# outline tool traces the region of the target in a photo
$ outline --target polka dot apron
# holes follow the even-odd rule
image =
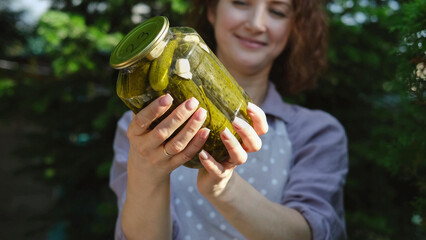
[[[198,170],[184,167],[180,167],[171,174],[171,208],[175,223],[178,227],[178,233],[177,233],[179,239],[190,240],[215,240],[238,239],[245,239],[242,235],[222,217],[220,213],[199,193],[196,185]],[[268,199],[274,202],[280,203],[283,196],[284,189],[288,176],[289,164],[291,157],[291,144],[288,137],[285,124],[281,119],[268,117],[269,130],[267,134],[261,136],[262,142],[262,147],[260,151],[253,153],[249,153],[248,158],[246,163],[236,168],[236,172],[244,179]]]

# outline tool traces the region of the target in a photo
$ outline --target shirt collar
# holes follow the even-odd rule
[[[261,107],[265,113],[265,114],[280,118],[281,119],[286,123],[290,122],[292,117],[294,113],[294,111],[290,104],[284,102],[282,98],[276,89],[275,84],[269,81],[268,86],[268,90],[266,98],[264,102]]]

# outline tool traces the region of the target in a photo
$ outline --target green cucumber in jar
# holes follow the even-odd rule
[[[233,120],[235,116],[245,119],[251,124],[253,123],[247,113],[247,102],[252,101],[249,97],[238,83],[233,78],[227,70],[223,66],[217,58],[202,48],[200,44],[205,44],[200,38],[200,42],[185,42],[183,37],[181,37],[179,46],[175,51],[175,55],[179,55],[180,58],[186,58],[189,60],[191,67],[191,71],[193,74],[193,81],[197,82],[197,85],[203,85],[207,97],[226,114],[229,119]]]
[[[220,133],[227,127],[240,141],[239,137],[233,129],[230,121],[215,105],[215,104],[208,99],[202,86],[197,86],[193,81],[187,80],[175,75],[170,82],[167,90],[171,95],[176,103],[180,103],[194,96],[200,103],[199,106],[207,110],[207,117],[203,126],[209,128],[211,131],[208,139],[203,147],[203,149],[210,153],[215,159],[216,161],[221,162],[227,159],[229,155],[220,137]],[[193,168],[203,168],[198,158],[198,154],[191,159],[191,160],[184,164],[185,166]]]
[[[172,63],[173,57],[174,52],[178,45],[178,41],[175,39],[171,39],[165,47],[165,48],[162,54],[157,58],[152,61],[151,66],[149,72],[149,81],[150,85],[154,90],[159,92],[164,90],[167,86],[169,82],[168,76],[170,67]]]
[[[150,66],[150,62],[145,60],[141,60],[137,65],[131,67],[126,70],[120,71],[118,78],[116,91],[120,99],[135,113],[139,112],[146,104],[144,98],[147,94],[148,78],[148,74]]]

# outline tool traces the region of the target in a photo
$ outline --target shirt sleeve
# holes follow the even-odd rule
[[[290,167],[289,177],[283,198],[283,204],[300,212],[308,222],[312,231],[314,240],[337,239],[347,239],[346,234],[343,203],[343,188],[348,168],[347,141],[346,135],[344,129],[338,121],[330,115],[321,111],[312,111],[305,109],[299,109],[296,114],[292,122],[287,125],[290,139],[292,143],[293,155],[292,163]]]
[[[117,197],[118,215],[115,228],[115,236],[114,234],[116,240],[122,240],[126,239],[121,226],[121,215],[126,196],[127,180],[127,164],[129,148],[129,142],[127,136],[127,129],[132,119],[132,116],[131,112],[126,112],[121,118],[118,122],[113,145],[114,155],[113,162],[110,171],[110,181],[109,183],[110,187],[116,195]]]
[[[121,222],[121,217],[123,206],[125,202],[126,197],[127,179],[127,165],[129,149],[130,148],[129,141],[127,137],[127,129],[129,125],[132,120],[132,112],[128,110],[121,118],[118,122],[113,145],[114,155],[113,162],[110,171],[110,181],[109,183],[110,187],[117,196],[118,216],[116,221],[114,239],[117,240],[127,240],[123,232]],[[176,212],[172,204],[171,205],[171,212],[173,227],[173,232],[172,239],[177,240],[183,239],[180,235]]]

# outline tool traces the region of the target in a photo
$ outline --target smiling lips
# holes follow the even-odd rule
[[[236,35],[236,37],[242,45],[248,48],[255,49],[257,49],[266,46],[266,43],[264,42],[249,38],[243,37]]]

